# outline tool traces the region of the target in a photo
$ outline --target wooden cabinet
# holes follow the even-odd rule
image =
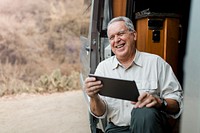
[[[156,14],[154,13],[153,15],[149,14],[144,17],[137,17],[136,15],[136,24],[137,38],[137,42],[136,46],[138,50],[156,54],[160,56],[169,63],[172,67],[175,74],[177,75],[178,58],[179,32],[179,19],[178,15],[170,14]]]
[[[112,0],[113,6],[112,4],[113,8],[113,17],[122,16],[126,16],[126,8],[127,0]]]

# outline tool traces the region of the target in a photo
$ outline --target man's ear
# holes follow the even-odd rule
[[[135,31],[133,32],[134,40],[137,40],[137,32]]]

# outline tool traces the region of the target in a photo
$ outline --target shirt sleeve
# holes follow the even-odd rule
[[[89,112],[95,117],[99,119],[101,119],[106,118],[107,114],[107,104],[105,100],[103,100],[106,106],[106,109],[105,113],[101,116],[96,116],[91,110],[89,106]]]
[[[161,64],[160,69],[161,67],[159,77],[160,90],[161,89],[160,97],[164,98],[168,98],[176,100],[179,104],[180,110],[177,114],[173,115],[169,115],[174,118],[178,118],[181,114],[183,110],[183,91],[181,86],[172,69],[170,65],[166,62],[160,62],[162,63],[158,63]]]
[[[105,100],[104,101],[104,97],[99,95],[100,97],[104,102],[106,106],[106,110],[104,114],[101,116],[96,116],[91,110],[90,105],[89,108],[89,112],[95,117],[101,119],[106,118],[107,114],[107,104]],[[95,74],[95,75],[104,76],[103,69],[102,71],[103,68],[101,64],[100,62],[96,69]],[[90,103],[90,99],[89,97],[89,101]]]

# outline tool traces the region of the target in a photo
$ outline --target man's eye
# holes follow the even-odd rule
[[[119,31],[118,36],[122,36],[126,33],[123,32],[120,32]]]
[[[108,39],[113,40],[114,38],[114,36],[112,36]]]

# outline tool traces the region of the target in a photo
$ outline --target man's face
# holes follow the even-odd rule
[[[134,55],[135,50],[136,32],[132,31],[129,31],[127,27],[126,27],[124,22],[123,21],[119,21],[111,24],[108,28],[108,37],[111,47],[111,48],[113,52],[119,60],[122,59],[122,60],[130,58]]]

